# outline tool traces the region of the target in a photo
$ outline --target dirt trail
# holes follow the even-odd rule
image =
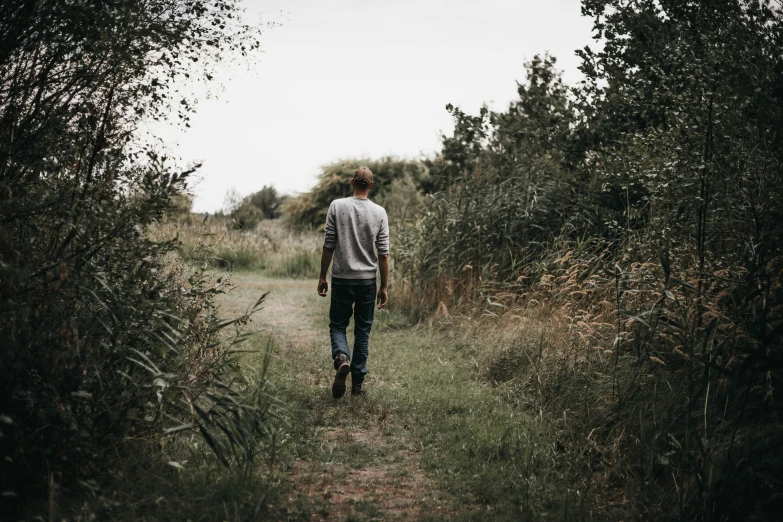
[[[296,491],[312,504],[318,506],[318,512],[310,514],[312,520],[342,520],[362,514],[368,518],[395,519],[417,519],[423,502],[425,478],[418,464],[418,458],[414,452],[402,450],[397,452],[397,459],[385,459],[361,466],[352,467],[346,471],[339,463],[325,463],[312,460],[301,460],[294,463],[291,472],[290,479]],[[333,452],[338,445],[371,445],[382,449],[388,445],[379,429],[360,429],[329,428],[316,431],[325,452]]]
[[[285,400],[303,411],[295,416],[292,438],[295,456],[289,470],[290,489],[287,512],[289,520],[409,520],[447,514],[448,505],[421,469],[419,452],[399,430],[390,430],[390,408],[367,399],[348,396],[337,402],[329,395],[333,371],[330,365],[327,320],[328,300],[317,297],[314,282],[264,279],[248,274],[238,274],[232,279],[237,288],[229,294],[226,305],[236,312],[247,309],[262,292],[271,291],[263,311],[256,316],[253,325],[272,332],[277,345],[273,371],[281,382]],[[384,333],[373,331],[373,342]],[[373,382],[368,378],[369,393],[372,394]]]

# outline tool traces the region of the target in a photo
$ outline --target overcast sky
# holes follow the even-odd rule
[[[524,81],[523,64],[537,53],[548,52],[556,57],[567,83],[575,84],[580,78],[575,50],[591,43],[591,21],[581,16],[579,0],[245,0],[249,18],[280,21],[281,25],[266,31],[261,39],[264,51],[249,72],[244,68],[226,68],[219,80],[227,87],[216,99],[202,100],[187,132],[154,129],[172,151],[187,161],[204,161],[193,210],[212,212],[221,209],[226,191],[232,186],[244,196],[269,183],[285,193],[303,192],[312,186],[321,166],[339,159],[391,155],[413,158],[438,151],[442,133],[451,133],[452,121],[444,107],[449,102],[473,113],[484,103],[501,110],[516,96],[516,81]]]

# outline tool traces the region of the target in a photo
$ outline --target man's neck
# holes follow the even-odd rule
[[[369,191],[365,191],[361,192],[357,191],[354,191],[353,197],[360,199],[368,199]]]

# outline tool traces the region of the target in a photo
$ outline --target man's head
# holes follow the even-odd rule
[[[373,186],[373,174],[369,168],[362,166],[356,170],[352,179],[351,182],[355,192],[362,193],[368,192]]]

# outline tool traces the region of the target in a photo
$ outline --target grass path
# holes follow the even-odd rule
[[[476,375],[478,370],[474,361],[425,327],[413,327],[388,312],[377,313],[371,339],[367,397],[332,400],[330,392],[333,375],[328,338],[328,298],[319,298],[313,281],[268,279],[251,274],[236,274],[233,280],[237,287],[223,303],[230,310],[244,310],[262,292],[271,291],[264,310],[257,315],[253,325],[268,331],[276,342],[270,378],[281,398],[288,404],[289,418],[281,441],[284,482],[278,508],[281,520],[404,520],[548,518],[568,519],[579,499],[575,489],[561,487],[567,470],[558,454],[550,431],[514,408]]]

